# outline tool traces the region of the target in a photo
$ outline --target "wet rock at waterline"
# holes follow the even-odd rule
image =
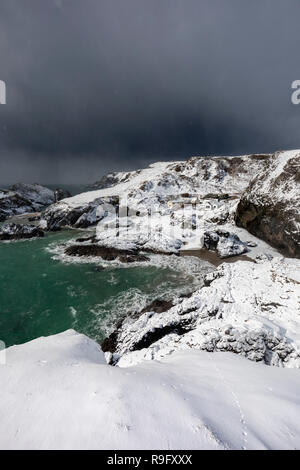
[[[135,251],[131,250],[123,250],[111,247],[102,246],[95,244],[88,245],[74,245],[69,247],[65,250],[65,254],[69,256],[84,257],[90,256],[93,257],[100,257],[107,261],[112,261],[117,259],[121,262],[125,263],[140,262],[148,261],[149,258]]]

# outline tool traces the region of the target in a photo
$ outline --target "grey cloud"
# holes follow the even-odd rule
[[[272,151],[281,148],[299,147],[300,106],[293,106],[290,101],[292,80],[300,79],[299,49],[300,33],[298,25],[300,3],[296,0],[131,0],[0,0],[0,78],[7,83],[7,106],[0,106],[0,182],[20,180],[51,182],[91,182],[110,169],[131,169],[161,159],[177,159],[199,154],[231,154]]]

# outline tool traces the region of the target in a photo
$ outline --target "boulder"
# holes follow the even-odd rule
[[[204,248],[212,251],[216,251],[220,258],[226,258],[243,254],[248,251],[247,245],[241,241],[237,235],[224,231],[218,230],[214,232],[205,231],[204,236]]]
[[[54,192],[54,202],[58,202],[66,198],[68,198],[72,196],[70,192],[68,190],[64,189],[57,188]]]

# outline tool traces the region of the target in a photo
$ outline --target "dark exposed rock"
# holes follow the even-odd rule
[[[209,199],[225,200],[230,198],[229,194],[225,193],[226,194],[217,194],[209,193],[203,197],[204,200]]]
[[[73,226],[77,228],[86,228],[95,225],[105,217],[110,212],[117,211],[119,201],[119,197],[109,197],[107,198],[100,198],[96,199],[90,203],[75,207],[71,209],[65,206],[63,202],[50,206],[43,215],[43,219],[46,223],[47,229],[51,231],[55,231],[67,226]]]
[[[109,337],[105,338],[103,342],[101,344],[102,351],[105,352],[115,353],[117,347],[118,341],[118,330],[115,330]]]
[[[94,268],[93,266],[93,271],[96,272],[101,272],[105,271],[105,267],[101,266],[95,266]]]
[[[72,197],[71,196],[71,194],[68,190],[64,189],[57,188],[54,192],[54,202],[58,202],[66,198]]]
[[[74,245],[67,248],[64,252],[69,256],[74,256],[81,257],[85,256],[100,257],[105,260],[110,261],[114,260],[118,258],[121,262],[128,263],[135,262],[148,261],[147,257],[134,251],[130,250],[123,250],[112,247],[107,247],[94,244],[89,245]]]
[[[287,256],[300,258],[300,233],[299,229],[300,223],[300,154],[290,153],[285,154],[275,154],[269,162],[266,172],[259,175],[251,182],[242,197],[238,205],[235,217],[235,221],[238,226],[246,229],[252,234],[264,240],[276,248],[283,254]]]
[[[137,351],[142,349],[147,348],[164,337],[170,334],[176,334],[180,336],[186,333],[192,329],[191,324],[190,326],[191,321],[180,321],[182,322],[177,322],[173,324],[170,324],[166,326],[161,328],[157,328],[148,333],[139,341],[135,343],[131,350],[132,351]]]
[[[144,313],[147,312],[151,312],[162,313],[167,311],[173,307],[174,305],[172,301],[165,300],[161,299],[156,299],[150,304],[145,307],[139,312],[139,316]]]
[[[94,236],[80,238],[76,239],[77,244],[78,243],[82,243],[90,241],[95,241],[95,236],[93,235]]]
[[[36,237],[44,237],[44,232],[38,228],[32,225],[7,224],[0,228],[0,241],[18,240],[23,239],[28,239]]]
[[[218,243],[220,238],[216,232],[205,232],[204,235],[204,247],[208,250],[216,251]]]
[[[181,294],[180,293],[179,298],[183,299],[187,298],[191,298],[194,292],[191,292],[187,293]]]

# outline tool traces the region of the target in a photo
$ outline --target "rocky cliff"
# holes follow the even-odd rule
[[[236,211],[235,221],[238,226],[246,229],[252,234],[266,241],[287,256],[300,258],[300,151],[290,151],[288,152],[279,152],[273,155],[268,161],[265,170],[260,172],[250,183],[241,198]]]

